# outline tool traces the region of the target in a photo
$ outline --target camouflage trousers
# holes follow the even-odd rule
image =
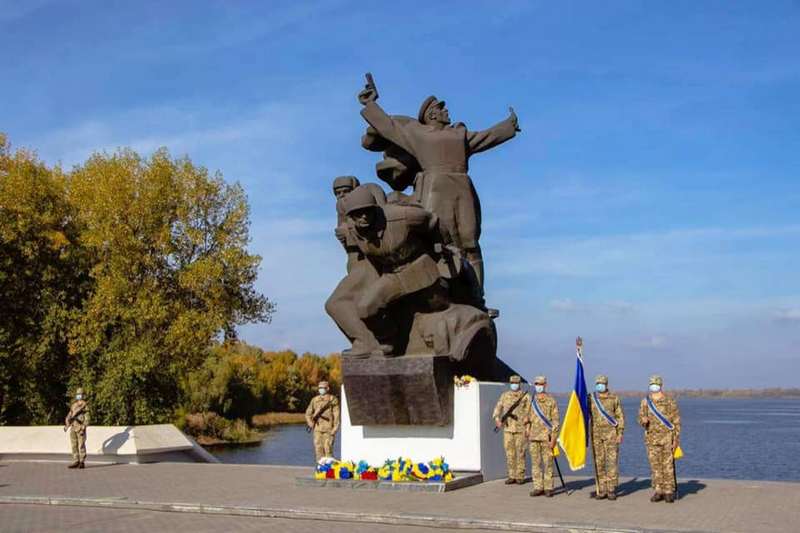
[[[674,493],[676,489],[675,484],[675,477],[672,445],[646,445],[649,462],[651,467],[651,483],[654,490],[659,493],[665,494]]]
[[[86,457],[86,428],[78,425],[72,425],[69,431],[72,457],[74,461],[84,462]]]
[[[523,432],[515,433],[505,431],[503,434],[503,441],[506,458],[508,477],[509,479],[524,480],[526,467],[525,460],[525,450],[526,440]]]
[[[530,447],[531,465],[533,486],[534,490],[553,490],[553,452],[548,441],[530,441]]]
[[[597,491],[599,495],[607,494],[616,490],[619,478],[618,473],[618,458],[619,444],[617,443],[616,436],[614,435],[605,438],[595,438],[593,445],[594,461],[596,466],[597,480]]]
[[[333,457],[333,447],[335,434],[329,432],[317,431],[313,431],[313,441],[315,453],[315,461],[319,461],[323,457]]]

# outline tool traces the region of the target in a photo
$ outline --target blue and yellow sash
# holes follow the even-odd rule
[[[537,416],[548,429],[552,432],[553,426],[551,422],[544,414],[541,409],[536,400],[536,395],[534,395],[532,400],[532,404],[534,411]]]
[[[593,393],[592,396],[594,404],[597,409],[609,424],[614,427],[618,427],[618,423],[614,417],[606,411],[602,404],[597,396],[597,393]]]
[[[674,430],[674,426],[658,409],[655,405],[650,396],[648,394],[647,399],[647,405],[650,412],[670,431]]]

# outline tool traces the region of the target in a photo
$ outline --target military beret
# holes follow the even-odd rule
[[[595,379],[595,383],[602,383],[607,385],[608,383],[608,377],[604,375],[597,375]]]
[[[649,384],[656,384],[662,386],[663,384],[663,380],[661,376],[657,375],[651,375],[649,379]]]
[[[542,375],[539,375],[534,378],[534,384],[546,384],[547,382],[547,380],[546,376]]]
[[[518,375],[513,375],[509,378],[509,382],[512,383],[521,383],[521,377]]]
[[[438,100],[435,96],[431,95],[425,99],[420,107],[418,115],[418,119],[420,123],[425,123],[426,114],[430,108],[434,106],[438,106],[442,107],[445,105],[445,101]]]
[[[329,383],[326,381],[320,381],[318,385],[318,388],[329,388]]]
[[[333,182],[333,190],[346,187],[352,189],[357,188],[360,184],[359,180],[354,176],[340,176],[335,178]]]

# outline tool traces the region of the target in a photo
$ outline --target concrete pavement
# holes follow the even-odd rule
[[[91,465],[83,471],[66,470],[64,463],[0,462],[0,523],[6,524],[8,516],[17,517],[31,508],[43,509],[39,520],[65,509],[78,510],[89,520],[119,513],[119,524],[140,520],[169,520],[163,511],[193,515],[185,520],[231,520],[245,529],[252,520],[267,528],[291,519],[310,524],[352,529],[403,526],[482,530],[537,531],[794,531],[800,522],[800,484],[753,481],[701,480],[680,480],[682,497],[676,504],[650,503],[649,479],[621,479],[624,495],[615,502],[590,500],[591,480],[572,478],[567,483],[578,490],[570,496],[562,493],[551,499],[529,497],[530,483],[520,486],[492,482],[444,494],[379,492],[375,491],[296,487],[293,479],[309,469],[246,465],[160,463],[140,465]],[[186,529],[178,523],[183,519],[175,517],[175,529]],[[94,531],[88,521],[85,528],[72,531]]]

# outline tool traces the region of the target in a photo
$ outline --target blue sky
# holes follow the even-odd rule
[[[570,388],[574,364],[573,337],[585,337],[587,373],[608,372],[613,388],[644,388],[648,374],[659,371],[672,387],[797,386],[800,333],[800,38],[800,2],[276,2],[21,2],[0,0],[0,127],[15,145],[35,148],[44,160],[70,167],[94,152],[128,145],[147,154],[162,145],[243,184],[252,205],[252,249],[263,256],[258,287],[279,305],[273,323],[242,328],[243,339],[263,347],[328,353],[347,346],[322,307],[344,270],[344,258],[332,231],[336,219],[330,185],[333,176],[352,173],[373,182],[376,155],[359,148],[363,126],[356,97],[366,71],[373,72],[388,112],[413,115],[428,93],[447,99],[452,118],[478,130],[506,117],[509,104],[518,112],[522,132],[515,140],[471,160],[471,173],[483,204],[488,303],[499,310],[500,355],[523,374],[547,373],[555,390]]]

